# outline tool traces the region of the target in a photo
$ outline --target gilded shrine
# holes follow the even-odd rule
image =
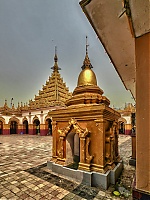
[[[109,107],[110,102],[108,98],[103,95],[103,91],[97,84],[96,76],[92,69],[92,66],[88,55],[87,46],[86,44],[86,53],[85,58],[83,64],[81,73],[79,74],[77,86],[73,92],[72,96],[66,103],[66,108],[55,110],[49,113],[52,117],[53,141],[53,147],[52,158],[50,162],[48,162],[48,167],[56,172],[60,172],[67,175],[67,173],[71,174],[76,174],[75,171],[71,172],[63,172],[67,169],[76,169],[77,173],[82,171],[87,173],[83,177],[82,182],[85,176],[89,176],[88,171],[90,174],[89,182],[95,181],[92,183],[88,183],[87,179],[85,182],[90,185],[97,186],[101,186],[105,189],[107,188],[110,182],[114,182],[117,179],[109,181],[108,180],[103,184],[99,178],[97,182],[95,178],[92,178],[95,171],[100,177],[103,174],[108,174],[108,178],[109,179],[111,170],[115,170],[116,167],[120,161],[118,150],[118,127],[118,119],[120,118],[120,114],[116,111]]]

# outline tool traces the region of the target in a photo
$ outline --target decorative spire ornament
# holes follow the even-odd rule
[[[83,62],[83,66],[81,67],[83,71],[86,67],[93,68],[93,65],[92,67],[88,54],[88,46],[89,46],[88,42],[88,38],[86,35],[86,53],[85,58]]]
[[[55,46],[55,51],[54,62],[54,66],[50,68],[53,69],[54,72],[57,72],[62,69],[58,67],[58,63],[57,50],[57,46]]]

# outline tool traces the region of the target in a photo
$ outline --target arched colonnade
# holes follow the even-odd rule
[[[25,117],[21,121],[16,117],[11,117],[8,122],[7,124],[6,121],[4,117],[0,117],[0,135],[17,134],[21,134],[38,135],[52,135],[52,121],[50,117],[49,116],[45,117],[44,123],[41,123],[41,120],[36,115],[31,122],[31,123],[28,121],[30,120]]]

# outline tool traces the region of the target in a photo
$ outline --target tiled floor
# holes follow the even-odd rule
[[[114,190],[114,186],[112,186],[106,191],[101,191],[96,188],[91,188],[73,181],[64,178],[51,173],[46,167],[46,162],[50,159],[51,155],[52,145],[52,136],[44,136],[18,135],[10,135],[8,136],[0,135],[0,200],[4,199],[13,200],[19,199],[22,200],[32,200],[30,199],[39,200],[47,200],[51,199],[56,200],[61,199],[68,200],[72,199],[76,200],[81,199],[108,199],[121,199],[112,196],[112,191]],[[128,165],[128,161],[131,155],[131,140],[130,136],[120,135],[119,140],[119,148],[121,157],[123,157],[125,168],[125,173],[129,173],[127,175],[123,173],[122,180],[127,187],[131,187],[131,179],[133,175],[134,169]]]

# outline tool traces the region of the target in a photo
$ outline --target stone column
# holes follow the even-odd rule
[[[10,125],[8,124],[3,124],[3,135],[7,135],[10,134]]]
[[[95,130],[96,128],[95,135],[96,138],[95,143],[93,148],[94,150],[94,154],[95,154],[91,165],[92,165],[91,169],[94,171],[100,172],[103,173],[106,171],[107,171],[106,166],[106,162],[105,157],[106,157],[105,140],[105,119],[104,121],[103,116],[100,116],[102,117],[96,120],[95,121],[96,125]]]
[[[52,121],[52,129],[53,141],[52,154],[52,159],[54,162],[57,158],[57,135],[56,130],[57,132],[57,125],[56,127],[57,122],[56,121]]]
[[[40,135],[43,136],[47,135],[48,131],[47,132],[46,125],[44,124],[40,124]]]
[[[84,137],[80,137],[80,160],[78,169],[81,170],[90,171],[91,170],[90,167],[90,163],[86,163],[86,138]]]
[[[28,127],[29,131],[28,129],[29,133],[29,135],[33,135],[34,133],[33,128],[33,124],[29,124]]]
[[[136,143],[136,188],[143,191],[150,192],[150,33],[148,33],[136,39],[135,38],[135,43],[136,65]]]
[[[17,127],[18,131],[17,129],[17,134],[19,134],[23,133],[23,124],[18,124],[18,129]]]
[[[131,124],[125,124],[125,135],[130,135],[131,134],[131,130],[132,128]]]
[[[80,138],[80,161],[81,163],[85,163],[85,138]]]
[[[43,113],[43,111],[41,111],[40,118],[40,124],[44,124]]]
[[[60,147],[59,152],[59,156],[62,160],[64,157],[64,143],[63,145],[64,141],[64,137],[61,136],[60,139]]]
[[[110,131],[107,131],[105,135],[105,146],[106,150],[105,154],[106,162],[109,163],[110,163],[111,155],[111,146],[110,135]]]
[[[113,127],[114,141],[114,151],[115,155],[114,160],[115,162],[119,162],[120,160],[118,148],[118,133],[119,135],[118,127],[118,123],[114,121],[113,123]]]
[[[111,151],[111,162],[114,162],[114,156],[115,158],[114,153],[115,155],[114,150],[114,136],[111,135],[110,138],[110,145],[111,149],[110,147]]]
[[[31,112],[29,112],[29,124],[32,124],[31,117]]]
[[[115,167],[114,161],[115,155],[115,145],[114,130],[114,126],[112,125],[111,124],[110,133],[109,141],[110,145],[110,162],[108,163],[109,165],[108,164],[109,168],[110,169],[111,169]]]

